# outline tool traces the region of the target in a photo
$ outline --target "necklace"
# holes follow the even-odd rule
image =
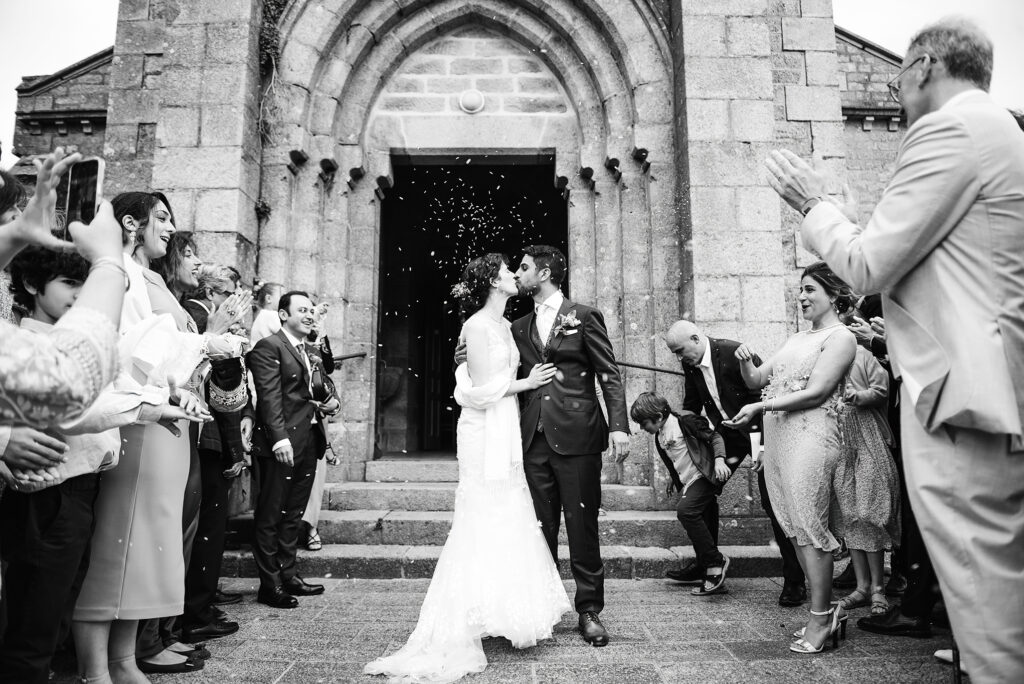
[[[807,333],[812,334],[818,333],[823,331],[843,325],[843,323],[839,322],[838,323],[823,327],[815,330],[813,328],[806,331]]]

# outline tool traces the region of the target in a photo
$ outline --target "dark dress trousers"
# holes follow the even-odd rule
[[[254,514],[255,537],[253,550],[262,587],[269,589],[289,581],[296,574],[295,561],[300,523],[313,483],[317,460],[323,457],[326,446],[325,419],[311,403],[310,374],[298,349],[292,345],[282,330],[259,341],[248,355],[248,365],[252,373],[257,397],[253,452],[259,488]],[[277,462],[272,445],[286,438],[292,443],[294,466]],[[306,346],[310,363],[319,363],[318,357]]]
[[[723,437],[726,446],[727,464],[733,472],[750,453],[749,432],[759,428],[759,424],[754,423],[741,430],[733,429],[721,425],[723,417],[716,405],[700,368],[683,364],[685,376],[683,408],[698,414],[703,411],[714,427]],[[735,351],[741,344],[735,341],[708,337],[710,356],[722,409],[730,416],[734,416],[744,405],[760,401],[760,391],[748,389],[742,378],[739,361],[735,357]],[[758,473],[758,484],[762,505],[771,522],[774,535],[782,557],[784,580],[796,584],[805,584],[805,578],[794,549],[778,522],[770,502],[762,471]],[[755,356],[755,365],[761,365],[761,359]]]
[[[553,557],[557,562],[557,541],[561,515],[564,510],[570,553],[570,564],[577,587],[575,603],[578,612],[600,612],[604,604],[603,580],[604,574],[598,530],[598,513],[601,503],[601,454],[608,446],[609,429],[629,433],[624,393],[621,378],[601,312],[565,299],[561,306],[547,341],[540,340],[533,312],[512,324],[512,332],[520,353],[520,377],[526,377],[536,363],[553,363],[559,372],[551,382],[538,389],[521,393],[521,423],[525,472],[537,516]],[[609,416],[607,424],[596,395],[595,378],[600,382]]]

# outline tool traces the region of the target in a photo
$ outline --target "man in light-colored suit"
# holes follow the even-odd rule
[[[861,229],[845,217],[854,213],[827,200],[822,177],[792,153],[775,152],[768,162],[771,184],[788,203],[805,214],[800,231],[806,245],[820,256],[855,289],[865,293],[881,292],[891,358],[902,379],[902,440],[908,490],[950,612],[952,627],[973,682],[1024,682],[1024,365],[1024,136],[1012,117],[987,95],[992,69],[992,43],[975,25],[961,19],[947,19],[920,32],[911,42],[900,73],[890,86],[907,113],[910,127],[900,147],[895,173],[867,225]]]

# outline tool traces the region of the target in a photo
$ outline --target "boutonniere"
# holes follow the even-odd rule
[[[564,334],[565,335],[574,334],[578,332],[577,328],[581,325],[581,321],[577,317],[575,310],[571,310],[567,314],[559,316],[557,325],[553,331],[554,335]]]

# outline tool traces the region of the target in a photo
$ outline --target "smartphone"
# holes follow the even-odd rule
[[[66,172],[57,189],[58,205],[64,208],[66,219],[65,227],[74,221],[89,223],[93,220],[102,197],[102,188],[105,166],[103,159],[96,157],[86,157],[75,164]]]

